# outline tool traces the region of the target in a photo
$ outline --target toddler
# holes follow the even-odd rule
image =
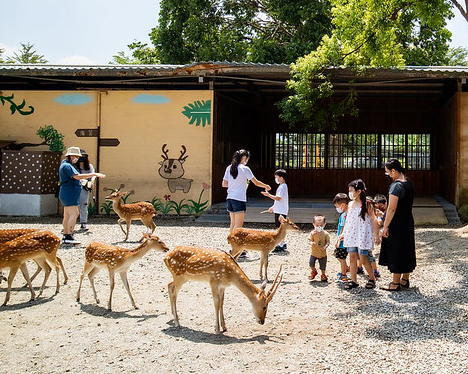
[[[348,207],[349,199],[348,195],[344,193],[339,193],[334,197],[333,203],[336,209],[340,215],[338,226],[337,236],[339,237],[343,229],[345,224]],[[348,255],[347,251],[343,244],[343,240],[337,240],[335,249],[334,254],[340,264],[341,269],[338,275],[338,280],[342,282],[349,282],[347,275],[348,268],[346,259]]]
[[[311,253],[309,261],[309,265],[311,269],[311,273],[309,279],[313,280],[318,273],[315,267],[316,260],[319,262],[319,267],[321,271],[321,282],[327,282],[328,278],[325,273],[327,260],[327,254],[326,249],[330,242],[330,237],[328,233],[324,229],[326,224],[324,215],[315,215],[313,219],[313,224],[314,228],[310,234],[308,240],[311,245]]]

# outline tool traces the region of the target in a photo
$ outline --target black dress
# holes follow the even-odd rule
[[[399,274],[412,272],[416,266],[415,242],[414,231],[414,221],[412,213],[414,190],[412,183],[408,179],[406,182],[396,181],[392,183],[388,193],[399,197],[396,210],[393,218],[389,226],[389,234],[388,238],[383,238],[379,260],[379,265],[387,266],[390,272]]]

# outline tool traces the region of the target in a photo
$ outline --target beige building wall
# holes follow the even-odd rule
[[[459,115],[458,120],[459,138],[458,159],[457,163],[458,167],[457,178],[457,206],[460,206],[464,204],[468,204],[468,93],[464,92],[459,92]]]
[[[5,96],[13,94],[15,103],[20,104],[25,99],[24,111],[31,105],[35,111],[29,115],[23,115],[17,112],[12,115],[7,104],[0,107],[0,140],[14,140],[18,143],[26,142],[37,143],[42,141],[35,133],[42,126],[51,125],[65,136],[64,141],[66,146],[78,146],[86,150],[96,168],[99,164],[99,171],[108,176],[99,183],[100,204],[104,202],[103,198],[106,194],[102,188],[117,188],[123,183],[125,190],[134,191],[134,195],[128,198],[128,202],[158,198],[165,202],[164,197],[178,203],[183,199],[191,199],[198,201],[200,194],[204,190],[201,201],[211,203],[212,91],[120,91],[98,92],[36,91],[15,91],[1,93]],[[98,149],[98,137],[78,137],[76,133],[78,129],[100,129],[101,139],[116,139],[121,143],[117,146],[102,146]],[[160,174],[159,170],[164,159],[179,171],[183,167],[183,174],[180,178],[172,177],[167,173]],[[46,146],[29,149],[48,150]],[[182,146],[187,150],[181,156]],[[167,143],[164,154],[162,148]],[[172,176],[178,174],[174,170]]]

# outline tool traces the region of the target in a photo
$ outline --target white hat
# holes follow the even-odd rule
[[[66,152],[65,156],[76,156],[81,157],[80,147],[69,147]]]

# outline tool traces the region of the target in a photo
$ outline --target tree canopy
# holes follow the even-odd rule
[[[292,93],[279,104],[283,111],[282,118],[289,123],[301,125],[305,128],[322,129],[329,126],[334,126],[339,118],[347,113],[357,114],[354,102],[356,97],[351,89],[349,96],[340,100],[332,99],[333,87],[328,71],[329,67],[348,67],[362,73],[369,67],[391,68],[401,68],[407,65],[437,65],[445,62],[449,51],[448,42],[452,34],[445,28],[446,20],[452,17],[450,2],[443,0],[347,0],[332,0],[333,29],[331,34],[323,37],[318,48],[307,55],[298,59],[292,66],[291,78],[287,84]]]
[[[158,26],[151,30],[150,37],[153,47],[138,41],[129,45],[133,57],[127,57],[122,51],[114,56],[114,62],[182,64],[198,61],[239,61],[269,63],[289,63],[317,48],[323,35],[331,32],[331,9],[329,0],[228,0],[161,0]]]
[[[9,63],[34,64],[39,63],[45,63],[49,62],[44,58],[44,55],[38,55],[37,51],[33,50],[35,44],[25,43],[27,44],[21,43],[21,49],[18,53],[14,52],[13,56],[7,57],[6,62]]]

